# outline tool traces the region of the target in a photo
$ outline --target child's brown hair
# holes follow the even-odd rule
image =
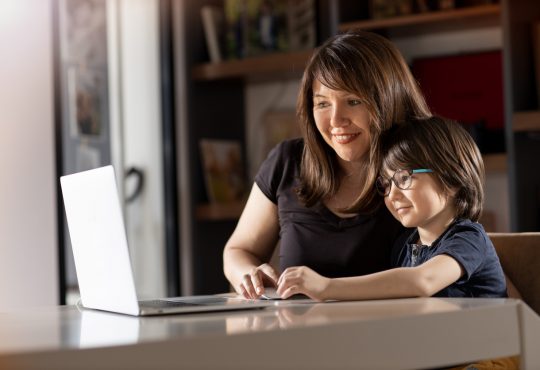
[[[396,126],[382,135],[381,151],[382,159],[381,173],[403,169],[413,169],[424,168],[434,170],[429,175],[433,176],[447,193],[455,191],[454,201],[455,199],[456,218],[467,218],[473,221],[477,221],[482,211],[484,195],[484,166],[482,157],[476,144],[467,131],[455,121],[435,116],[425,119],[411,120]]]

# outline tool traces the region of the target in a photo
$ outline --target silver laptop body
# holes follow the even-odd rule
[[[233,310],[268,307],[268,302],[252,301],[239,298],[229,298],[217,296],[196,296],[168,298],[144,301],[138,301],[137,299],[124,224],[115,178],[114,170],[111,165],[95,169],[61,177],[61,184],[69,232],[72,246],[82,305],[83,307],[138,316]]]

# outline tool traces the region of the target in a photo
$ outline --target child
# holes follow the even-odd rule
[[[437,117],[399,124],[382,137],[382,170],[377,182],[377,190],[384,198],[385,204],[395,218],[408,228],[415,228],[395,243],[392,258],[393,269],[363,276],[330,279],[322,276],[307,267],[292,267],[285,270],[278,280],[278,292],[283,298],[302,293],[316,300],[345,300],[427,296],[450,297],[507,297],[505,278],[493,245],[481,225],[477,222],[482,210],[484,167],[478,148],[468,133],[457,123]]]

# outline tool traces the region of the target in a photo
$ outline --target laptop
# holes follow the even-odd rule
[[[240,297],[234,298],[219,296],[189,296],[138,301],[133,276],[124,224],[113,167],[108,166],[60,177],[61,186],[79,286],[82,307],[137,316],[237,310],[269,307],[268,302],[247,300]]]

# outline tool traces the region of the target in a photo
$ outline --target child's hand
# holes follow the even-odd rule
[[[317,301],[323,301],[326,299],[325,294],[330,281],[331,280],[318,274],[310,268],[303,266],[287,268],[281,275],[278,280],[278,286],[277,293],[280,294],[281,298],[286,299],[295,294],[303,294]]]

